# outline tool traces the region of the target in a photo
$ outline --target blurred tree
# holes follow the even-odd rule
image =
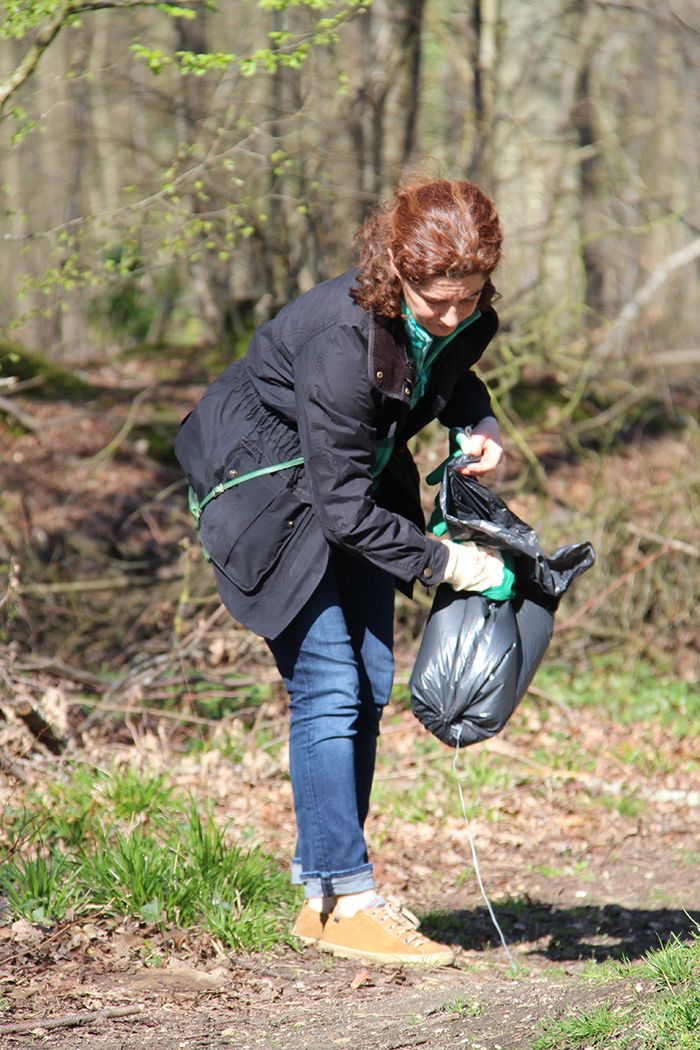
[[[74,291],[86,333],[86,289],[112,284],[114,293],[99,297],[114,319],[123,319],[125,304],[150,293],[155,303],[149,338],[164,339],[173,310],[179,305],[192,319],[191,337],[231,340],[250,323],[241,311],[257,304],[268,310],[298,289],[305,257],[291,246],[319,239],[317,217],[309,218],[308,199],[321,185],[307,178],[296,116],[304,106],[303,69],[316,48],[334,48],[342,24],[364,10],[366,0],[265,0],[255,7],[256,17],[242,22],[242,4],[215,15],[202,0],[170,4],[136,0],[38,0],[19,13],[17,4],[4,0],[0,45],[15,52],[28,40],[11,73],[0,85],[0,108],[9,119],[4,128],[19,159],[6,186],[15,229],[5,239],[21,247],[11,262],[21,272],[19,310],[6,302],[5,315],[20,315],[22,334],[31,341],[77,349],[80,341],[69,321],[71,295]],[[47,146],[57,158],[55,195],[42,192],[32,208],[24,208],[25,166],[38,116],[28,110],[40,101],[45,84],[70,115],[67,125],[51,106],[39,105]],[[59,71],[56,39],[69,33],[70,51]],[[76,16],[100,11],[99,34]],[[209,39],[235,40],[235,51],[209,48]],[[43,250],[27,260],[23,250],[40,237]],[[116,13],[135,8],[137,17],[126,27]],[[296,157],[287,156],[287,140],[299,142]],[[91,312],[104,325],[109,319],[100,306]],[[319,275],[321,253],[317,249],[314,278]],[[48,164],[38,163],[31,170],[46,172]]]
[[[8,147],[3,177],[7,221],[0,312],[27,342],[68,354],[136,339],[234,342],[288,298],[349,264],[351,233],[369,208],[410,169],[477,179],[496,198],[506,231],[506,259],[500,275],[503,350],[511,364],[507,386],[531,363],[572,373],[570,346],[587,328],[597,340],[663,263],[695,238],[700,227],[700,34],[694,0],[616,3],[612,0],[469,0],[303,0],[230,0],[217,11],[202,2],[157,5],[148,0],[37,0],[21,5],[0,2],[0,55],[9,73],[0,84]],[[670,271],[661,296],[638,313],[634,329],[648,338],[681,347],[693,339],[700,294],[693,260]]]

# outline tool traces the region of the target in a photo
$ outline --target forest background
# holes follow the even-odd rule
[[[162,395],[178,378],[207,379],[244,348],[251,329],[291,297],[349,265],[353,232],[368,210],[411,171],[473,178],[496,199],[506,233],[505,261],[499,273],[501,333],[482,368],[512,452],[509,492],[544,494],[548,488],[548,460],[579,458],[589,479],[599,478],[600,454],[664,435],[677,437],[643,523],[628,498],[615,505],[619,482],[613,478],[594,507],[568,506],[566,530],[596,542],[600,568],[579,591],[580,600],[602,590],[648,555],[665,554],[628,578],[614,599],[595,603],[585,638],[655,659],[691,644],[695,518],[668,519],[695,481],[700,241],[700,26],[695,3],[544,2],[535,6],[515,0],[476,0],[472,3],[338,0],[158,4],[128,0],[4,3],[0,25],[4,219],[0,316],[7,341],[1,360],[6,434],[31,431],[54,449],[67,437],[65,426],[33,424],[21,397],[38,402],[57,390],[89,398],[91,383],[131,397],[127,445],[100,453],[108,459],[134,445],[172,466],[171,435],[190,403]],[[3,526],[7,567],[13,555],[26,576],[94,574],[95,563],[65,561],[71,530],[36,518],[51,481],[32,485],[15,448],[16,474],[3,489],[4,512],[21,502],[22,539]],[[116,530],[150,498],[135,475]],[[27,615],[38,638],[64,618],[39,607]],[[179,557],[160,548],[148,555],[175,568]],[[82,507],[93,530],[104,507]]]
[[[699,504],[700,16],[695,0],[242,0],[159,3],[141,0],[5,0],[0,5],[1,208],[0,353],[0,558],[2,763],[11,781],[56,776],[52,755],[77,756],[95,731],[104,745],[177,726],[180,733],[215,734],[232,720],[255,726],[266,703],[283,704],[263,645],[225,620],[187,517],[184,486],[171,450],[175,429],[210,379],[244,349],[252,329],[286,301],[352,262],[352,233],[370,208],[412,172],[474,179],[496,200],[505,232],[505,259],[497,274],[501,330],[480,368],[507,441],[508,465],[498,490],[537,530],[546,549],[589,538],[599,561],[564,600],[548,661],[567,704],[576,690],[615,699],[613,717],[661,722],[670,711],[697,721]],[[420,595],[398,606],[398,706],[430,600]],[[414,451],[424,474],[444,456],[444,437],[436,426],[418,437]]]

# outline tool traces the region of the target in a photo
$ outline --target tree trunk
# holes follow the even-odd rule
[[[599,136],[596,126],[595,104],[591,90],[591,70],[590,61],[586,61],[581,67],[577,81],[577,99],[572,112],[572,120],[581,152],[580,171],[580,199],[582,242],[581,253],[585,278],[585,305],[599,316],[605,315],[605,254],[600,238],[599,221],[597,215],[602,194],[602,180]]]
[[[66,159],[69,174],[63,220],[67,227],[79,236],[77,219],[93,212],[95,166],[92,162],[92,144],[94,137],[90,88],[88,77],[92,36],[90,28],[83,26],[68,37],[64,35],[58,45],[64,52],[63,61],[71,76],[66,83],[67,94],[64,139],[67,146]],[[67,296],[64,300],[59,289],[59,299],[63,299],[62,308],[58,314],[61,344],[73,365],[85,364],[92,351],[87,311],[83,297]],[[64,266],[73,250],[69,248],[62,261]]]
[[[499,0],[472,0],[472,62],[474,73],[473,92],[475,131],[475,142],[466,174],[475,182],[492,188],[495,176],[494,163],[494,149],[496,98],[496,71],[499,59],[498,48],[499,26]]]

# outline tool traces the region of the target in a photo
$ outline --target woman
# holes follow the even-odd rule
[[[306,901],[293,930],[300,939],[336,954],[388,963],[450,964],[453,951],[419,935],[411,918],[385,903],[375,888],[364,835],[381,713],[392,688],[393,589],[446,582],[459,590],[486,590],[501,583],[504,568],[498,554],[425,536],[418,475],[405,443],[435,417],[449,428],[471,428],[469,437],[461,436],[462,449],[478,458],[470,471],[483,474],[497,466],[504,452],[484,384],[470,371],[497,330],[491,275],[500,258],[501,232],[495,209],[486,195],[468,181],[428,180],[405,186],[366,220],[358,235],[359,267],[311,289],[255,332],[246,357],[232,365],[213,384],[180,429],[175,450],[191,482],[191,506],[224,603],[234,618],[265,638],[290,696],[290,768],[298,836],[291,877],[304,884]]]

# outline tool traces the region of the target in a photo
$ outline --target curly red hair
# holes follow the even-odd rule
[[[488,276],[478,304],[480,308],[489,306],[496,292],[489,277],[501,259],[502,232],[494,205],[486,194],[469,181],[440,179],[416,182],[400,187],[390,199],[370,214],[357,233],[355,241],[359,257],[359,273],[351,294],[357,303],[377,315],[392,318],[400,316],[402,280],[417,286],[439,277],[460,278],[479,273]]]

